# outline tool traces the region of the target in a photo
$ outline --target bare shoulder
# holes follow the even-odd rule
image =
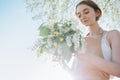
[[[118,37],[120,37],[120,32],[117,30],[112,30],[108,31],[108,38],[111,39]]]
[[[110,45],[112,49],[112,61],[116,63],[120,64],[120,32],[117,30],[112,30],[108,32],[108,36],[110,41]],[[120,66],[119,65],[119,67],[120,67]]]

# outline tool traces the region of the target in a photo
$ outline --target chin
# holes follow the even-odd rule
[[[82,23],[84,24],[82,25],[89,26],[89,24]]]
[[[91,26],[93,24],[89,23],[83,23],[83,25],[87,26]]]

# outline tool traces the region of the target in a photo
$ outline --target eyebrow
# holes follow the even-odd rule
[[[82,10],[84,11],[89,10],[87,9],[89,8],[85,8],[85,9]],[[80,12],[76,13],[79,14],[80,14]]]

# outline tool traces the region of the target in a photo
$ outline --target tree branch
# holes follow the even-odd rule
[[[105,5],[103,9],[104,10],[105,10],[107,6],[110,1],[111,0],[108,0]]]

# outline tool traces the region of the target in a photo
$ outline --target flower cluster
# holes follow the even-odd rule
[[[68,61],[70,60],[72,53],[76,50],[80,49],[82,45],[82,39],[81,32],[80,30],[75,28],[77,26],[73,25],[72,21],[66,20],[62,20],[62,21],[51,23],[43,24],[39,27],[40,43],[38,50],[39,55],[40,54],[46,52],[52,54],[52,55],[57,57],[61,57]]]

